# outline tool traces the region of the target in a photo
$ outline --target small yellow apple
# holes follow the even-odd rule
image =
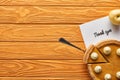
[[[112,10],[109,14],[109,18],[111,22],[115,25],[120,25],[120,9],[115,9],[117,10]]]

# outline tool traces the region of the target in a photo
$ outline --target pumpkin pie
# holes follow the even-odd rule
[[[89,72],[91,76],[93,79],[94,80],[120,80],[120,41],[114,40],[108,40],[106,41],[100,42],[99,44],[90,46],[86,51],[85,53],[84,60],[88,67]]]

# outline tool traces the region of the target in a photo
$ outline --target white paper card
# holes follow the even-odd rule
[[[84,42],[86,46],[87,49],[91,44],[95,44],[102,41],[103,40],[111,39],[115,40],[119,40],[120,42],[120,26],[111,25],[113,24],[110,22],[108,15],[107,17],[104,17],[90,22],[80,25],[80,29],[83,37]]]

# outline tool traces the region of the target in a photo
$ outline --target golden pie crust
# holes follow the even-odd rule
[[[116,52],[119,48],[120,50],[120,41],[114,40],[108,40],[106,41],[100,42],[100,43],[96,45],[92,45],[86,50],[84,58],[84,62],[87,64],[88,68],[90,74],[93,79],[94,80],[105,80],[105,76],[106,74],[110,74],[111,75],[111,79],[109,80],[120,80],[120,79],[117,78],[116,75],[117,72],[120,72],[120,56],[117,55]],[[105,55],[104,49],[105,47],[109,47],[111,50],[110,55]],[[91,55],[94,51],[95,52],[98,54],[98,58],[95,60],[94,61],[91,57]],[[95,71],[95,67],[97,66],[99,66],[103,69],[102,70],[100,73],[96,73]]]

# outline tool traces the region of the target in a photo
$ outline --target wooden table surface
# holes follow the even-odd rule
[[[79,29],[79,25],[86,22],[108,15],[109,11],[113,10],[114,9],[120,8],[120,0],[0,0],[0,80],[91,80],[91,77],[89,75],[86,64],[82,61],[84,54],[83,52],[67,45],[58,42],[59,37],[63,37],[81,48],[85,50],[85,48],[83,40]]]

